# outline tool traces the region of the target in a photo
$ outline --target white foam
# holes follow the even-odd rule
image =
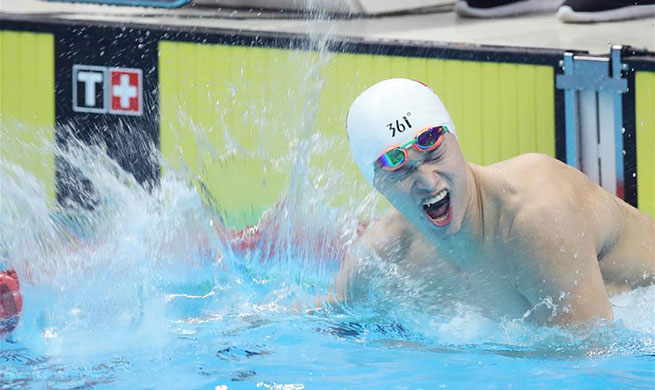
[[[628,329],[645,333],[655,337],[655,284],[647,287],[640,287],[634,290],[622,293],[611,298],[611,303],[615,318],[615,322],[620,323]]]

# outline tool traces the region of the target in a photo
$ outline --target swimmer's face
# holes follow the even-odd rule
[[[408,159],[402,167],[394,171],[376,170],[374,180],[374,185],[392,204],[399,211],[421,231],[425,234],[431,236],[447,236],[457,233],[461,227],[466,209],[467,189],[467,166],[456,138],[450,133],[446,133],[440,146],[431,152],[423,153],[411,148],[407,149]]]

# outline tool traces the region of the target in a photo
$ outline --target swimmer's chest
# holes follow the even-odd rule
[[[413,280],[418,288],[422,290],[420,296],[434,300],[446,300],[463,303],[479,307],[488,314],[518,316],[522,315],[530,306],[526,299],[513,286],[508,272],[504,267],[505,262],[497,254],[489,253],[466,263],[472,264],[465,268],[461,268],[455,265],[450,261],[440,258],[435,251],[420,251],[414,248],[408,252],[408,256],[398,263],[400,273]]]

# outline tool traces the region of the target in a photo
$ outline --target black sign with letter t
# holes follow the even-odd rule
[[[105,84],[107,79],[107,67],[83,65],[73,65],[73,110],[77,112],[84,112],[103,113],[107,111],[106,106],[107,100]]]

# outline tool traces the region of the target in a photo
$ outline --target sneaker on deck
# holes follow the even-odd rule
[[[557,12],[557,16],[561,21],[575,23],[602,22],[639,18],[643,18],[655,16],[655,0],[566,0],[559,8]]]
[[[455,5],[455,11],[459,16],[475,18],[492,18],[514,16],[525,14],[547,12],[553,12],[557,10],[558,6],[562,4],[562,0],[458,0]]]

